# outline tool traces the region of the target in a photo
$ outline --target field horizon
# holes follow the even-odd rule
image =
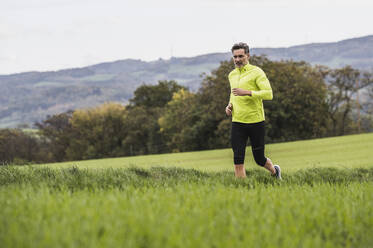
[[[326,167],[339,168],[367,168],[373,166],[373,158],[372,154],[373,140],[373,133],[360,134],[296,141],[276,143],[266,145],[266,156],[272,159],[275,164],[279,164],[283,170],[292,171],[308,168]],[[175,153],[145,155],[126,157],[97,159],[33,165],[36,166],[58,168],[67,168],[71,167],[86,168],[126,168],[137,167],[141,168],[162,167],[173,167],[195,169],[205,171],[221,171],[233,169],[233,153],[231,148]],[[254,168],[258,168],[253,159],[250,145],[246,150],[245,164],[247,169]]]

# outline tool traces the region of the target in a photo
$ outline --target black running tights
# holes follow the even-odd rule
[[[264,155],[264,150],[265,146],[264,142],[265,130],[264,120],[263,122],[253,123],[246,123],[232,122],[231,137],[231,141],[232,147],[234,154],[234,164],[236,165],[240,164],[244,164],[246,146],[247,144],[248,138],[250,138],[251,145],[254,158],[256,163],[261,166],[264,166],[267,160],[267,159]]]

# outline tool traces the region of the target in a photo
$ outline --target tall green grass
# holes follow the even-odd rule
[[[8,186],[12,185],[36,187],[46,187],[50,189],[59,189],[76,191],[86,189],[91,190],[116,188],[121,189],[128,187],[162,187],[188,184],[215,185],[220,184],[226,186],[231,186],[253,188],[258,184],[283,186],[285,185],[294,186],[311,185],[324,183],[333,184],[348,184],[354,182],[373,182],[373,167],[368,169],[364,168],[347,169],[325,168],[317,168],[304,170],[300,170],[296,172],[283,174],[283,180],[279,181],[269,175],[270,174],[262,169],[251,169],[246,171],[248,178],[241,180],[237,180],[234,176],[234,172],[203,172],[198,170],[192,169],[155,167],[148,169],[134,167],[126,169],[80,169],[76,167],[65,169],[40,168],[31,166],[26,169],[12,166],[2,166],[0,169],[0,186]]]
[[[247,170],[248,178],[239,180],[234,178],[232,172],[204,172],[192,169],[168,168],[161,167],[148,169],[137,168],[119,169],[80,169],[76,167],[65,169],[58,169],[26,167],[22,168],[5,166],[0,168],[0,247],[163,247],[334,247],[370,247],[373,242],[373,168],[347,169],[325,168],[305,170],[284,174],[284,180],[280,182],[271,177],[262,170]]]
[[[283,180],[279,181],[269,175],[267,171],[254,165],[248,146],[247,156],[247,179],[235,179],[232,164],[232,153],[230,149],[196,152],[95,160],[28,166],[0,166],[0,248],[25,247],[35,248],[56,247],[215,247],[373,247],[373,159],[371,155],[373,144],[373,134],[340,137],[267,145],[267,154],[276,163],[281,165],[283,172]]]

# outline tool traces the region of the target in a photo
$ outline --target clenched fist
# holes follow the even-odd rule
[[[234,88],[233,87],[232,92],[235,96],[248,96],[246,95],[251,96],[252,94],[252,92],[248,90],[246,90],[239,88]]]
[[[233,105],[230,103],[226,106],[225,111],[227,115],[227,116],[231,116],[232,114]]]

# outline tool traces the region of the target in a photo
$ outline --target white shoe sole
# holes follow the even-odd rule
[[[282,180],[281,173],[281,169],[279,165],[274,165],[274,167],[276,171],[276,178],[280,180]]]

